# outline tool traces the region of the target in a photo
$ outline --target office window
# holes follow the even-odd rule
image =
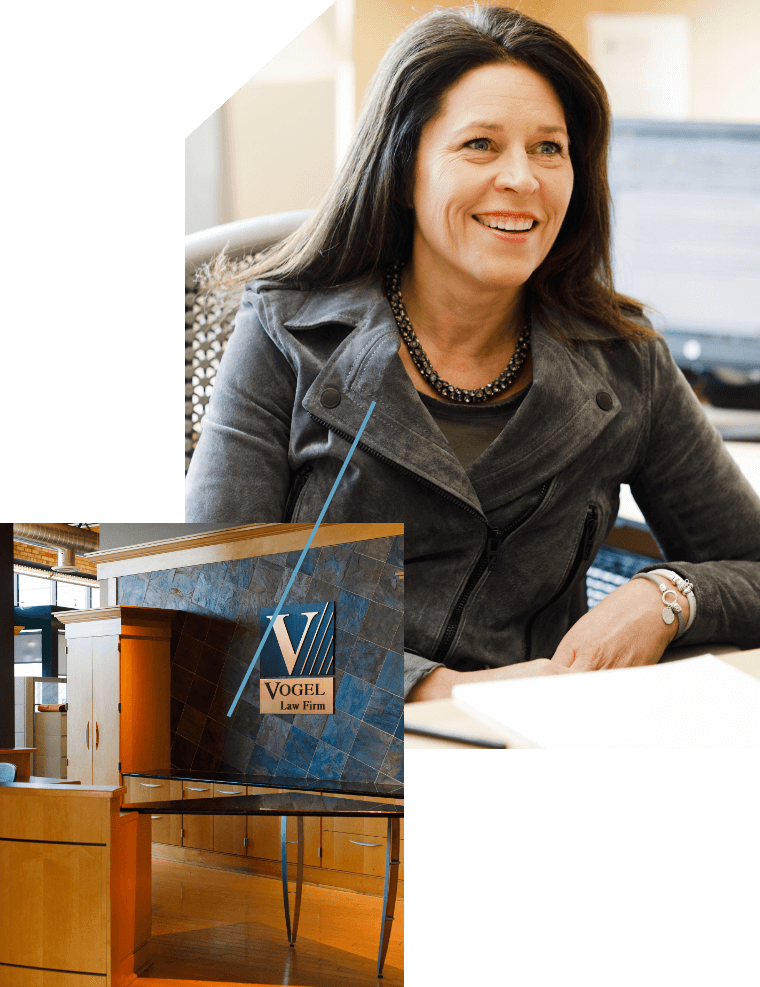
[[[56,581],[57,587],[57,599],[56,601],[58,606],[73,609],[88,609],[88,587],[84,585],[70,583],[66,582]]]
[[[42,606],[51,605],[51,580],[27,575],[18,574],[18,603],[19,607]]]
[[[47,606],[51,605],[68,609],[83,609],[98,608],[100,604],[100,587],[98,582],[83,575],[60,575],[48,569],[39,569],[40,575],[30,574],[36,570],[14,564],[14,607]]]
[[[27,629],[14,636],[14,676],[25,676],[42,675],[42,631],[38,629]]]

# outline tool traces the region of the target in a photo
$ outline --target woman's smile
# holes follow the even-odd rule
[[[524,220],[525,224],[529,222],[533,225],[526,229],[499,229],[492,226],[486,226],[485,222],[476,216],[472,216],[476,223],[480,226],[488,233],[492,233],[495,237],[503,242],[510,243],[527,243],[529,237],[536,229],[539,224],[535,220]],[[523,221],[513,220],[510,223],[516,227],[520,226]],[[497,222],[497,220],[492,219],[491,222]]]

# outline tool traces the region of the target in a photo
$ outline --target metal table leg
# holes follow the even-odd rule
[[[287,816],[281,816],[281,869],[286,927],[289,942],[292,947],[295,943],[300,912],[303,874],[304,837],[303,816],[296,817],[297,827],[297,863],[295,897],[293,913],[293,923],[291,928],[287,868]]]
[[[397,892],[400,843],[400,821],[398,817],[388,818],[387,846],[383,908],[377,968],[377,976],[382,978],[382,970],[386,955],[389,941],[394,913]]]

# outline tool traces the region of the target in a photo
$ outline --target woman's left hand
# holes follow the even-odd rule
[[[662,618],[662,595],[653,583],[644,579],[636,579],[622,585],[616,589],[574,624],[565,635],[557,648],[552,660],[575,671],[583,671],[656,664],[680,627],[677,619],[668,625]],[[678,592],[678,601],[684,611],[684,620],[688,619],[688,601]]]

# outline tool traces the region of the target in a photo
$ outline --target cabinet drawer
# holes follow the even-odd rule
[[[67,756],[67,737],[50,733],[37,733],[35,730],[35,746],[38,754],[47,757],[57,757],[59,758]]]
[[[336,817],[323,817],[323,831],[329,831],[355,834],[367,837],[385,838],[387,834],[387,818]],[[403,805],[403,799],[398,800],[383,798],[376,798],[361,796],[341,795],[342,798],[360,801],[367,801],[386,804],[396,804]],[[404,823],[402,818],[400,829],[401,838],[404,838]]]
[[[280,860],[280,817],[265,817],[247,816],[247,833],[248,841],[247,856],[273,860]],[[281,789],[249,786],[246,794],[253,795],[276,793]]]
[[[127,790],[124,800],[126,804],[154,801],[177,800],[182,799],[182,782],[145,777],[127,777],[123,779]],[[169,815],[157,816],[151,815],[152,824],[151,842],[181,846],[181,837],[182,817],[178,815]]]
[[[213,847],[216,852],[245,855],[246,851],[245,839],[246,835],[246,815],[236,816],[219,815],[213,817]],[[213,783],[213,797],[227,797],[247,794],[246,786],[231,784]]]
[[[180,846],[182,845],[181,831],[182,825],[182,816],[172,814],[159,816],[151,815],[152,827],[152,833],[151,838],[152,842]],[[182,782],[173,780],[168,783],[169,791],[163,798],[174,801],[179,801],[182,797]],[[152,779],[144,779],[150,781]]]
[[[214,817],[207,815],[182,815],[184,833],[181,846],[207,850],[213,850],[213,825]],[[209,798],[213,796],[213,784],[204,782],[192,782],[184,781],[182,785],[182,799],[189,802],[195,799]]]
[[[247,830],[248,840],[247,855],[272,860],[281,860],[281,824],[280,817],[272,816],[247,816]],[[304,863],[309,866],[320,867],[321,830],[320,817],[305,817],[304,822]],[[297,847],[295,843],[297,836],[297,825],[295,817],[289,817],[287,824],[287,861],[297,862]],[[274,788],[265,788],[248,786],[248,795],[275,793],[286,790]]]
[[[127,790],[124,800],[127,804],[132,803],[169,800],[173,798],[181,799],[181,782],[172,782],[168,780],[148,777],[124,777],[123,782]],[[175,786],[176,795],[172,795],[172,785]]]
[[[360,835],[328,831],[322,833],[323,847],[322,863],[325,868],[373,876],[384,876],[386,860],[386,838],[366,838]],[[400,855],[399,880],[403,880],[403,840],[400,840]]]

